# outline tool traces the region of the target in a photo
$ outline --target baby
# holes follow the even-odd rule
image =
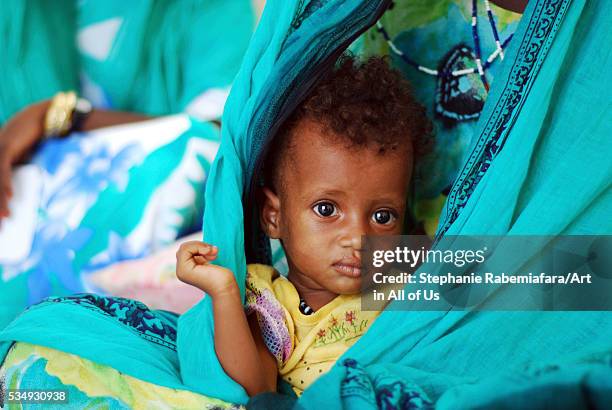
[[[409,184],[415,158],[422,150],[432,129],[421,106],[416,103],[400,74],[390,69],[384,59],[374,58],[360,64],[351,57],[344,57],[284,124],[277,137],[275,147],[266,160],[265,185],[261,190],[260,223],[268,237],[280,240],[286,255],[289,269],[287,277],[280,276],[272,267],[249,264],[247,280],[247,309],[245,314],[238,286],[231,270],[212,264],[220,251],[213,245],[195,241],[182,244],[177,254],[177,275],[180,280],[200,288],[212,298],[215,328],[215,350],[226,373],[243,386],[250,396],[266,391],[276,391],[278,375],[299,394],[337,360],[371,325],[378,312],[360,312],[360,285],[361,240],[363,235],[394,235],[402,233]]]

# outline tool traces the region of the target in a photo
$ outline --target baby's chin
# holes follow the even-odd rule
[[[350,279],[350,283],[336,283],[331,290],[335,293],[339,295],[356,295],[361,293],[361,278],[354,279]],[[346,282],[345,278],[342,278],[341,282]]]

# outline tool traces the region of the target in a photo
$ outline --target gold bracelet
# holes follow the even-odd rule
[[[70,129],[72,121],[72,117],[77,103],[77,97],[75,92],[71,91],[67,92],[59,92],[54,96],[46,113],[44,132],[46,138],[62,136],[66,135]]]

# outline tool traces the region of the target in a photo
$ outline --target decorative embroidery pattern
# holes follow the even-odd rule
[[[255,312],[257,315],[258,323],[261,330],[264,341],[269,351],[274,355],[278,362],[282,364],[288,359],[292,352],[291,338],[285,320],[285,314],[281,305],[270,290],[266,289],[257,289],[254,283],[247,276],[246,303],[246,309],[247,315]]]
[[[339,319],[333,316],[331,316],[326,327],[320,329],[318,332],[313,347],[319,347],[324,346],[341,341],[349,341],[359,337],[364,334],[367,329],[369,323],[369,319],[359,319],[355,310],[345,311],[344,318]]]
[[[449,76],[438,76],[435,97],[435,114],[442,119],[447,127],[451,127],[457,122],[477,119],[481,113],[487,93],[478,74],[474,73],[459,77]],[[472,50],[466,44],[459,44],[451,49],[441,60],[439,70],[441,72],[450,72],[475,66]]]
[[[502,90],[502,94],[481,133],[473,150],[458,176],[448,196],[446,209],[446,213],[441,216],[440,227],[436,235],[437,240],[445,233],[456,219],[495,158],[503,148],[508,132],[512,127],[528,95],[530,90],[568,8],[570,0],[547,0],[538,2],[529,22],[528,34],[524,36],[514,62],[508,62],[512,67],[508,82],[504,85],[499,84]]]
[[[76,294],[71,296],[59,297],[52,297],[45,299],[42,303],[46,302],[57,303],[70,303],[78,305],[115,319],[129,328],[148,341],[152,342],[176,351],[176,326],[170,323],[156,311],[151,310],[141,302],[129,299],[118,297],[105,297],[92,294]]]
[[[288,34],[295,30],[299,28],[304,20],[310,16],[317,10],[324,6],[324,4],[329,0],[311,0],[304,8],[304,0],[300,0],[297,8],[298,12],[295,14],[291,24],[291,28]]]
[[[434,406],[432,402],[422,390],[415,385],[409,385],[396,378],[380,376],[372,379],[365,370],[356,360],[348,358],[343,361],[342,365],[346,367],[346,375],[341,385],[341,397],[358,396],[376,406],[376,408],[389,410],[404,409],[433,409]]]

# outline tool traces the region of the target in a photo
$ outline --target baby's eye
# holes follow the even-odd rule
[[[336,209],[335,205],[329,202],[321,202],[316,204],[313,208],[313,210],[318,216],[323,217],[330,217],[335,215],[336,213]]]
[[[388,225],[395,221],[396,217],[392,212],[392,211],[384,209],[380,209],[382,210],[378,210],[373,213],[372,218],[377,224],[384,225]]]

